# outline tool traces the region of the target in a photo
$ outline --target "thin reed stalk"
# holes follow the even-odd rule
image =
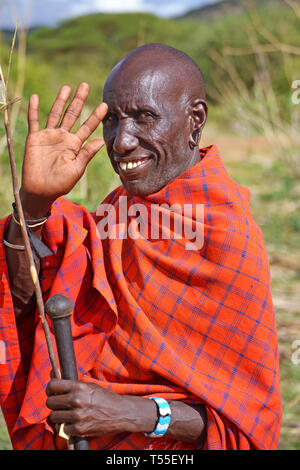
[[[28,234],[19,192],[19,188],[16,163],[11,129],[10,120],[10,106],[14,100],[9,101],[7,93],[8,79],[5,83],[3,72],[0,65],[0,87],[3,104],[5,130],[12,177],[13,193],[19,218],[22,235],[29,264],[30,275],[33,283],[39,313],[45,335],[49,356],[54,375],[56,378],[60,378],[60,373],[53,347],[49,326],[45,314],[44,305],[41,288],[36,268]],[[11,64],[13,52],[14,42],[13,41],[10,53],[9,63]]]

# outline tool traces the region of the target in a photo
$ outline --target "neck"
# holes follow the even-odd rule
[[[201,157],[198,146],[197,148],[196,146],[192,154],[189,164],[187,166],[186,170],[190,169],[191,168],[196,165],[196,164],[200,162],[201,158]]]

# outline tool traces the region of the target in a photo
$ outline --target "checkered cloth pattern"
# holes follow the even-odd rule
[[[253,220],[249,206],[250,195],[249,190],[233,181],[229,176],[215,145],[201,150],[203,159],[157,193],[143,198],[128,196],[127,205],[141,203],[149,207],[154,204],[204,204],[204,243],[201,249],[187,250],[184,241],[173,236],[168,240],[163,239],[123,238],[100,240],[97,231],[99,216],[63,198],[58,199],[53,206],[52,213],[43,230],[43,239],[54,254],[43,260],[40,275],[44,299],[56,293],[67,295],[74,303],[72,330],[80,380],[93,382],[121,394],[139,395],[146,398],[153,395],[194,404],[205,404],[207,416],[207,432],[203,449],[276,449],[281,425],[281,406],[276,328],[271,295],[269,266],[261,230]],[[6,362],[0,365],[0,401],[14,449],[65,449],[65,441],[55,435],[47,420],[50,411],[45,405],[46,398],[45,389],[50,377],[50,366],[42,327],[37,311],[30,321],[25,319],[16,326],[9,286],[4,247],[1,242],[0,340],[6,345]],[[90,449],[190,449],[194,446],[164,438],[154,440],[139,433],[111,435],[90,439]],[[119,207],[120,196],[126,196],[124,188],[120,186],[103,201],[115,205],[118,221],[125,218]],[[1,221],[1,239],[9,221],[9,217]]]

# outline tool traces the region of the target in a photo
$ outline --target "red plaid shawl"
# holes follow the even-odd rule
[[[202,403],[206,405],[208,423],[205,449],[276,449],[281,421],[277,337],[271,296],[269,266],[261,231],[253,220],[249,207],[250,192],[230,178],[214,146],[204,149],[202,161],[155,194],[142,199],[128,196],[128,206],[134,203],[155,204],[204,204],[204,246],[197,250],[187,250],[184,241],[174,237],[169,240],[98,239],[96,227],[99,218],[83,208],[64,199],[57,200],[43,235],[47,244],[56,253],[42,262],[41,279],[45,299],[57,292],[70,296],[75,306],[72,324],[75,348],[81,379],[94,382],[119,393],[145,396],[156,395],[193,404]],[[44,449],[63,448],[66,444],[61,438],[53,437],[53,432],[46,422],[49,411],[45,405],[45,387],[49,380],[50,368],[42,327],[36,314],[34,338],[25,322],[17,335],[9,287],[4,249],[1,245],[1,289],[0,340],[6,344],[6,364],[0,364],[0,389],[1,403],[14,449]],[[140,434],[122,434],[90,439],[91,449],[151,449],[157,447],[167,449],[187,449],[191,446],[166,439],[152,440]],[[118,208],[119,196],[127,195],[121,186],[104,200]],[[20,350],[27,352],[34,341],[28,376],[24,372],[26,365],[20,358]],[[2,222],[2,230],[9,223],[7,219]]]

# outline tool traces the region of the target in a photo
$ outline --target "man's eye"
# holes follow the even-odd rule
[[[107,122],[113,122],[117,120],[117,116],[114,114],[110,114],[110,113],[106,115],[105,120]]]
[[[140,121],[145,121],[150,122],[148,121],[154,120],[154,117],[152,113],[148,111],[142,111],[137,114],[137,119]]]

